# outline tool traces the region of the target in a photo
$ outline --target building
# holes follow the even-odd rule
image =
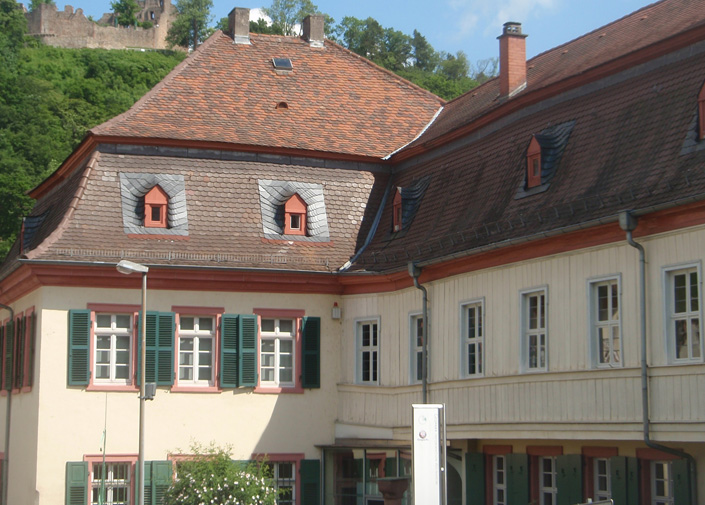
[[[449,504],[571,504],[610,497],[618,504],[689,504],[703,501],[705,476],[705,405],[701,294],[705,209],[705,1],[663,0],[527,61],[522,26],[507,22],[500,37],[500,76],[448,103],[324,39],[321,17],[307,18],[302,38],[247,34],[248,10],[233,9],[230,34],[216,33],[127,113],[93,129],[57,171],[30,193],[38,201],[0,272],[0,302],[14,311],[3,310],[3,417],[9,417],[9,503],[90,503],[104,425],[113,497],[133,504],[137,432],[137,342],[140,278],[115,271],[122,258],[148,265],[147,381],[158,384],[155,400],[147,404],[148,491],[156,497],[192,440],[232,445],[236,460],[266,455],[276,466],[278,486],[291,489],[292,504],[381,504],[377,478],[410,474],[411,404],[420,402],[425,382],[429,402],[446,404]],[[428,381],[423,381],[423,338],[428,346]],[[427,319],[423,322],[423,289],[428,297]]]

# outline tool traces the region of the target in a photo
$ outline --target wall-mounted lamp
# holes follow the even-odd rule
[[[337,302],[334,302],[334,304],[332,308],[331,318],[335,320],[337,320],[341,318],[341,308],[339,307]]]

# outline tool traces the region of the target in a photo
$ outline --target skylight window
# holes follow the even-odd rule
[[[292,70],[293,66],[292,62],[290,58],[272,58],[273,67],[277,70]]]

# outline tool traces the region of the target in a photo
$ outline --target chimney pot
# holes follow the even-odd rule
[[[324,28],[325,20],[323,15],[319,14],[312,14],[303,19],[303,38],[309,43],[311,47],[324,47]]]
[[[236,44],[250,44],[249,31],[250,8],[240,8],[236,7],[230,12],[228,17],[229,21],[229,33],[233,38],[233,42]]]
[[[526,87],[527,78],[526,57],[526,40],[527,35],[522,34],[521,24],[517,22],[508,22],[503,25],[503,34],[498,37],[500,44],[500,94],[502,98],[507,98],[520,91]]]

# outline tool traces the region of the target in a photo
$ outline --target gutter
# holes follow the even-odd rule
[[[9,457],[11,418],[12,381],[7,386],[7,406],[6,415],[5,440],[2,470],[2,505],[8,505],[8,483]],[[0,303],[0,308],[8,310],[10,314],[10,327],[14,329],[14,310],[9,306]],[[5,335],[6,339],[9,335]]]
[[[649,402],[649,383],[647,357],[646,314],[646,272],[645,250],[642,245],[634,241],[632,235],[633,230],[637,228],[638,220],[630,211],[624,211],[619,214],[619,225],[626,233],[626,239],[629,245],[637,249],[639,253],[639,280],[640,302],[640,330],[641,364],[642,410],[643,439],[647,447],[679,457],[688,461],[691,501],[691,505],[697,505],[697,471],[695,458],[691,454],[662,445],[651,440],[650,435]]]

